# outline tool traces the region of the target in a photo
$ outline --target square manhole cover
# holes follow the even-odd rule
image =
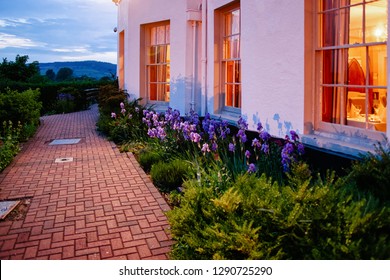
[[[74,158],[73,160],[73,157],[59,157],[61,158],[57,158],[55,159],[55,163],[60,163],[73,162]]]
[[[1,201],[0,204],[0,219],[4,219],[19,203],[20,201],[18,200],[16,201]]]
[[[49,145],[68,145],[75,144],[79,143],[81,139],[79,138],[74,138],[72,139],[56,139],[50,142]]]

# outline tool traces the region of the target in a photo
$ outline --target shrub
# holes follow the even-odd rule
[[[98,99],[99,108],[102,114],[110,115],[112,111],[117,113],[120,111],[119,104],[124,101],[127,97],[127,95],[126,91],[119,89],[117,85],[107,84],[109,85],[104,85],[99,88],[99,91],[97,101]]]
[[[360,160],[353,163],[351,170],[347,178],[347,183],[355,186],[362,191],[371,193],[378,199],[382,201],[390,201],[390,147],[384,147],[381,145],[377,145],[375,153],[369,153]]]
[[[39,125],[39,120],[41,107],[41,103],[38,101],[40,93],[40,90],[31,90],[31,89],[21,92],[13,90],[7,89],[4,93],[0,93],[0,121],[11,121],[15,124],[19,122],[23,125],[28,124]]]
[[[150,174],[154,184],[163,192],[169,192],[175,190],[182,185],[184,179],[191,175],[191,166],[189,162],[180,159],[176,159],[169,162],[159,162],[153,165],[152,165]]]
[[[0,134],[0,171],[4,170],[12,161],[14,157],[19,151],[19,146],[18,142],[19,136],[21,130],[21,126],[14,127],[13,123],[10,121],[6,122],[5,120],[2,125],[2,130]]]
[[[389,231],[390,227],[390,208],[381,207],[372,196],[362,194],[358,199],[331,174],[325,180],[319,179],[313,180],[304,166],[292,167],[292,172],[300,173],[290,175],[290,184],[282,186],[263,175],[259,178],[253,174],[240,175],[235,182],[229,183],[220,171],[213,171],[214,175],[202,174],[201,181],[197,180],[186,181],[184,193],[180,205],[168,213],[173,236],[176,241],[172,251],[172,258],[181,259],[386,259],[390,257]]]
[[[147,148],[142,150],[141,150],[138,156],[138,160],[141,166],[145,171],[145,172],[149,172],[154,164],[159,162],[160,161],[164,158],[164,156],[161,152],[154,150],[152,150]]]
[[[7,89],[5,93],[0,93],[0,121],[1,123],[10,121],[14,124],[21,124],[21,130],[18,136],[18,141],[25,141],[34,134],[39,123],[40,111],[42,106],[40,102],[38,101],[40,93],[39,90],[28,90],[21,92],[16,91]]]

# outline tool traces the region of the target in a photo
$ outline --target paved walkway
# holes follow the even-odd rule
[[[25,198],[29,202],[26,215],[22,218],[11,221],[0,221],[0,259],[166,259],[172,242],[167,231],[169,226],[164,212],[170,209],[168,205],[142,170],[132,154],[120,153],[113,143],[98,135],[95,124],[98,117],[98,107],[94,106],[91,110],[68,114],[43,117],[43,123],[35,137],[25,144],[21,153],[14,159],[13,163],[0,174],[0,200],[21,199]],[[81,138],[79,144],[63,145],[48,145],[54,139],[68,139]],[[54,159],[73,157],[73,161],[56,163]]]

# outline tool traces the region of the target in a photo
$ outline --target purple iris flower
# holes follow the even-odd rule
[[[295,141],[299,139],[299,137],[297,133],[293,130],[291,130],[290,133],[292,141]]]
[[[204,144],[203,145],[201,150],[203,153],[210,152],[210,149],[208,144],[206,143]]]
[[[261,148],[261,144],[259,140],[256,138],[255,137],[252,141],[252,145],[256,150],[256,148],[260,149]]]
[[[256,168],[255,164],[251,163],[250,165],[249,163],[248,172],[249,173],[255,173],[256,172]]]
[[[271,138],[270,134],[266,131],[262,130],[264,131],[262,131],[259,133],[259,137],[265,142],[266,142]]]

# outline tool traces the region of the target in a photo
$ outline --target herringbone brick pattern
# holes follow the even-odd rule
[[[30,204],[24,218],[11,221],[0,221],[0,259],[166,259],[172,243],[168,231],[168,222],[164,212],[170,208],[140,167],[132,154],[120,153],[114,144],[98,135],[95,124],[98,117],[98,107],[94,106],[89,110],[82,112],[44,117],[43,122],[35,137],[25,144],[21,152],[10,165],[0,175],[0,200],[29,198]],[[81,138],[80,143],[69,145],[48,145],[52,139]],[[55,158],[72,157],[74,161],[55,163]]]

